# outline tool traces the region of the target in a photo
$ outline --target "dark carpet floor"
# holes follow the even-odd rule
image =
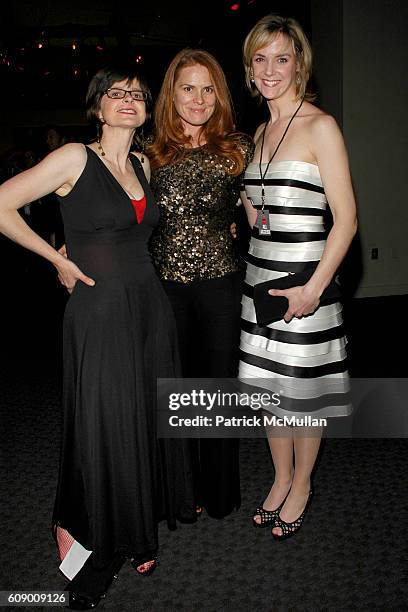
[[[99,609],[117,611],[261,612],[352,611],[378,610],[390,612],[408,610],[408,598],[406,544],[408,540],[406,480],[408,448],[406,439],[332,439],[324,441],[314,476],[315,496],[302,529],[296,537],[284,542],[274,542],[268,530],[253,529],[250,519],[253,509],[268,491],[274,476],[265,440],[243,440],[241,446],[242,507],[222,522],[214,520],[204,514],[195,525],[182,525],[174,532],[169,532],[163,524],[160,528],[160,565],[151,578],[139,577],[126,563]],[[0,423],[1,447],[0,479],[1,485],[0,590],[62,590],[67,582],[59,572],[56,550],[49,530],[57,475],[60,424],[60,336],[59,329],[64,298],[60,290],[49,291],[46,301],[40,287],[22,288],[15,282],[11,300],[3,307],[2,324]],[[351,350],[351,370],[354,376],[404,377],[403,367],[395,355],[395,338],[381,336],[382,326],[377,323],[387,315],[405,320],[408,303],[406,297],[353,300],[346,306]]]

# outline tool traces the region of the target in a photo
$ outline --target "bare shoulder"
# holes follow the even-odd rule
[[[82,170],[86,163],[87,157],[86,147],[81,143],[68,143],[49,153],[44,160],[39,163],[58,165],[62,164],[72,169],[74,174],[78,170]]]
[[[76,179],[84,169],[87,159],[86,147],[81,143],[68,143],[58,148],[51,152],[38,163],[35,167],[30,169],[30,173],[41,173],[39,174],[50,173],[55,176],[59,175],[63,178],[63,182],[74,183]]]
[[[65,157],[69,157],[72,161],[76,159],[81,161],[86,160],[87,156],[86,147],[83,143],[67,143],[54,151],[49,155],[56,155]]]
[[[44,161],[49,160],[50,168],[53,172],[57,172],[60,178],[60,182],[58,188],[54,189],[55,193],[63,197],[67,195],[72,189],[83,172],[87,162],[87,147],[81,143],[68,143],[55,150],[47,156]]]
[[[315,154],[322,147],[326,147],[330,145],[340,144],[343,140],[342,134],[334,117],[323,111],[314,105],[309,103],[305,103],[305,107],[302,111],[302,118],[306,121],[303,125],[304,129],[304,135],[308,140],[310,150]]]
[[[346,149],[342,133],[334,117],[326,113],[322,112],[315,115],[311,121],[308,132],[309,134],[309,147],[316,160],[322,174],[328,166],[337,167],[343,163],[345,168],[348,163]]]
[[[15,199],[18,206],[37,200],[50,193],[54,192],[63,197],[68,194],[83,171],[86,164],[87,155],[86,150],[84,145],[77,143],[70,143],[55,150],[50,153],[36,165],[13,177],[13,185],[17,187],[17,194]]]
[[[340,134],[340,130],[336,121],[334,117],[322,111],[321,112],[311,115],[310,120],[310,128],[316,136],[324,136],[335,135]]]

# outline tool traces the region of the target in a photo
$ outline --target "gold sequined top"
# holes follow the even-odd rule
[[[230,232],[230,228],[243,179],[243,175],[233,176],[226,172],[226,167],[232,163],[209,152],[205,144],[203,146],[191,149],[181,162],[160,167],[152,172],[151,186],[160,211],[160,221],[151,239],[150,250],[157,273],[162,279],[187,283],[197,280],[216,278],[239,269],[239,261],[234,242]],[[247,165],[253,156],[253,142],[249,136],[242,135],[238,144],[241,148]]]

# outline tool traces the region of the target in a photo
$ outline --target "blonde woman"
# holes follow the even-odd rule
[[[246,196],[244,202],[252,229],[242,313],[240,379],[248,383],[254,378],[261,379],[264,386],[281,394],[280,404],[269,408],[278,417],[311,415],[320,417],[345,416],[351,409],[342,394],[347,387],[346,342],[342,325],[341,304],[337,301],[321,304],[321,296],[332,280],[349,247],[357,227],[355,205],[346,151],[341,133],[334,119],[314,105],[307,87],[312,68],[312,52],[304,31],[294,19],[269,14],[256,24],[245,39],[243,53],[247,86],[253,95],[267,104],[270,118],[256,130],[254,157],[245,174]],[[321,428],[288,427],[271,428],[268,438],[276,477],[267,496],[254,513],[254,526],[271,527],[274,538],[283,539],[294,535],[301,527],[312,492],[311,475],[320,446]],[[270,290],[270,295],[288,298],[288,307],[282,319],[266,325],[257,325],[253,300],[253,287],[261,282],[282,278],[304,271],[311,272],[307,283],[284,290]],[[333,216],[333,225],[326,239],[323,215],[328,202]]]

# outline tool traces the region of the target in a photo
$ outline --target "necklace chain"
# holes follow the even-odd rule
[[[268,120],[265,124],[262,137],[261,149],[260,154],[259,169],[261,180],[261,194],[262,210],[264,209],[265,203],[265,197],[264,180],[270,165],[276,154],[287,133],[292,122],[303,104],[304,98],[302,100],[290,119],[286,128],[271,157],[268,162],[264,172],[262,174],[262,160],[264,145],[266,129],[269,122],[270,118]]]
[[[107,156],[106,155],[101,142],[101,139],[98,138],[97,143],[97,147],[100,152],[100,156],[103,157]],[[144,162],[144,156],[142,152],[141,157],[141,159],[140,160],[143,165]],[[130,157],[127,158],[130,160]]]

